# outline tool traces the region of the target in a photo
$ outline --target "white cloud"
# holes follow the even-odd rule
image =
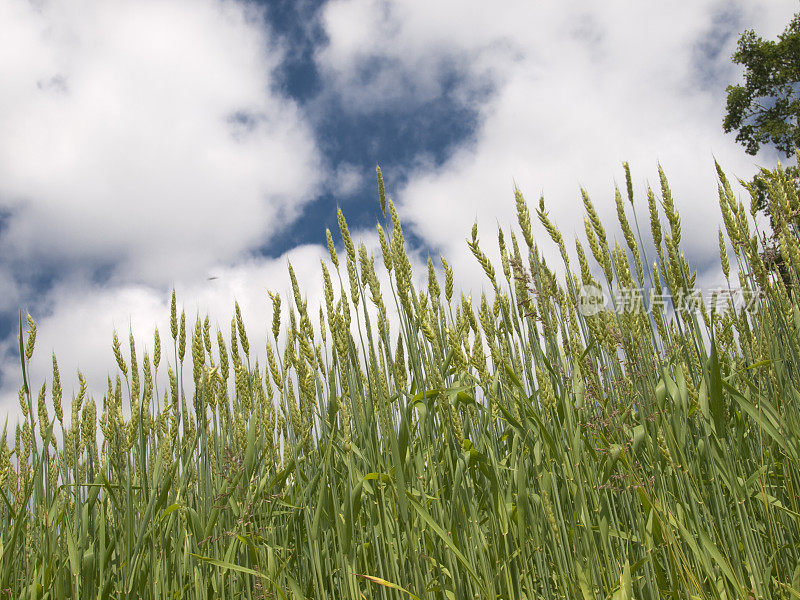
[[[229,0],[197,0],[44,2],[39,9],[25,0],[9,0],[0,4],[4,32],[0,46],[0,205],[13,211],[1,243],[3,254],[20,259],[117,264],[116,276],[162,285],[189,274],[202,275],[211,263],[231,260],[298,216],[303,204],[312,199],[321,179],[313,167],[318,161],[311,130],[296,106],[272,88],[271,75],[283,51],[272,43],[260,13],[251,5]]]
[[[168,341],[169,287],[175,285],[191,326],[196,313],[205,314],[228,335],[234,298],[241,302],[253,351],[261,357],[271,315],[266,288],[290,294],[285,262],[291,258],[312,308],[322,296],[318,262],[327,255],[322,246],[299,247],[276,259],[246,258],[249,250],[292,221],[323,184],[339,195],[352,194],[368,176],[349,163],[326,174],[303,113],[274,89],[270,78],[282,55],[252,6],[229,0],[77,1],[65,4],[0,1],[0,81],[0,210],[13,213],[0,240],[7,265],[0,264],[0,311],[12,309],[31,294],[14,279],[12,261],[70,267],[44,300],[33,370],[33,384],[49,376],[51,350],[58,355],[67,397],[81,367],[98,401],[114,365],[109,343],[116,328],[124,344],[130,324],[138,344],[152,349],[152,328],[158,324],[166,347]],[[704,59],[697,47],[713,31],[753,27],[768,37],[780,32],[795,8],[794,3],[695,2],[661,8],[620,2],[540,4],[512,0],[499,9],[485,2],[334,0],[324,7],[321,22],[331,42],[316,55],[327,94],[339,94],[344,109],[364,112],[419,105],[442,94],[448,77],[457,84],[448,94],[478,114],[476,134],[438,168],[418,157],[403,190],[386,190],[425,245],[441,249],[455,266],[457,282],[473,287],[475,299],[486,280],[463,242],[477,217],[484,247],[493,256],[495,226],[515,223],[512,182],[519,184],[533,205],[543,189],[552,215],[568,236],[583,229],[578,187],[584,184],[609,224],[613,218],[613,177],[622,185],[621,160],[631,161],[643,228],[647,230],[643,190],[646,180],[657,187],[656,160],[665,166],[682,213],[686,254],[702,264],[716,253],[716,187],[712,154],[732,173],[748,177],[756,164],[721,129],[725,86],[738,72],[729,60],[737,34],[723,39],[721,51]],[[0,405],[13,410],[19,378],[12,338],[1,343]],[[98,284],[85,275],[87,267],[112,265],[110,282]],[[381,265],[374,233],[361,234]],[[424,281],[424,256],[412,256],[419,280]],[[741,15],[735,25],[722,25],[724,10]],[[703,81],[706,71],[721,78]]]
[[[0,310],[14,314],[18,305],[27,306],[38,320],[39,334],[32,367],[34,384],[49,376],[51,350],[58,355],[67,397],[81,367],[97,399],[103,394],[106,375],[114,365],[109,343],[116,328],[125,346],[130,325],[138,343],[152,349],[153,326],[159,325],[164,343],[168,338],[168,289],[175,284],[192,326],[195,311],[208,312],[226,333],[235,295],[253,324],[266,322],[266,289],[285,281],[285,259],[245,259],[249,251],[295,220],[325,180],[310,125],[299,107],[274,87],[272,78],[285,50],[277,45],[256,4],[231,0],[78,0],[68,3],[7,0],[0,3],[0,186],[0,212],[5,216],[0,241]],[[0,404],[14,415],[20,375],[14,335],[0,345]],[[317,273],[320,248],[299,248],[290,254],[298,259],[298,271]],[[35,290],[20,274],[37,279],[43,270],[58,272],[53,289]],[[101,268],[110,278],[99,284],[90,275]],[[219,279],[205,279],[213,271]]]
[[[114,330],[119,334],[124,356],[128,357],[128,332],[133,331],[140,363],[146,350],[152,355],[154,327],[160,328],[163,355],[158,387],[165,390],[167,361],[174,366],[169,320],[169,288],[174,285],[191,331],[196,316],[209,315],[214,332],[218,327],[228,341],[234,301],[239,301],[247,326],[252,356],[264,360],[264,346],[273,316],[266,289],[280,291],[284,300],[284,325],[291,289],[286,266],[291,261],[315,317],[323,295],[319,261],[328,255],[323,245],[295,247],[278,258],[251,257],[248,252],[277,230],[288,226],[323,184],[340,196],[355,193],[366,175],[347,161],[331,172],[321,169],[311,130],[299,108],[272,88],[271,76],[285,49],[274,46],[259,13],[244,3],[214,0],[109,3],[89,0],[67,4],[45,3],[39,8],[21,0],[0,3],[0,20],[10,35],[0,38],[0,210],[10,211],[0,242],[7,264],[0,263],[0,310],[13,313],[25,302],[37,321],[38,335],[30,373],[32,390],[46,381],[50,398],[52,352],[58,357],[66,412],[81,369],[98,404],[109,377],[117,374],[111,346]],[[13,423],[19,415],[16,397],[21,378],[15,333],[0,342],[0,401]],[[57,267],[61,271],[51,289],[37,292],[13,276],[22,265]],[[378,237],[373,231],[352,233],[375,251]],[[107,267],[110,278],[101,284],[92,278],[92,268]],[[190,365],[183,381],[191,389]],[[192,364],[188,348],[185,365]]]
[[[33,316],[38,320],[36,346],[30,368],[31,388],[37,391],[46,379],[49,399],[52,372],[51,353],[57,356],[64,394],[65,411],[78,384],[76,372],[79,368],[86,378],[90,393],[100,405],[105,392],[107,377],[115,378],[118,372],[111,348],[113,332],[118,333],[124,355],[129,365],[128,335],[132,331],[137,347],[137,355],[140,365],[146,350],[152,358],[154,345],[154,329],[158,326],[162,344],[162,361],[157,384],[162,396],[167,384],[167,362],[175,368],[174,350],[170,332],[170,295],[159,288],[140,284],[98,285],[79,278],[72,278],[58,284],[51,292],[52,305],[46,314]],[[214,268],[215,279],[176,281],[178,312],[186,311],[187,347],[184,365],[184,383],[189,394],[192,390],[191,359],[191,336],[197,316],[209,316],[216,354],[216,330],[220,330],[228,343],[235,300],[239,303],[247,330],[252,360],[259,358],[260,364],[265,365],[265,342],[271,329],[272,311],[267,290],[280,292],[283,300],[283,324],[287,322],[286,314],[292,293],[287,266],[290,261],[299,277],[302,291],[314,316],[323,298],[320,260],[328,254],[322,246],[300,246],[275,259],[251,259],[230,267]],[[0,343],[0,356],[7,357],[0,364],[0,405],[9,410],[12,423],[17,414],[17,388],[22,383],[15,335]]]
[[[332,172],[328,182],[331,192],[335,197],[345,197],[350,196],[357,192],[363,184],[365,179],[365,174],[361,168],[351,163],[345,162],[341,164]]]
[[[22,298],[22,290],[9,269],[5,265],[0,265],[0,290],[3,290],[0,296],[0,312],[16,311]]]
[[[101,407],[108,377],[114,380],[118,373],[112,350],[113,333],[118,332],[123,355],[129,366],[129,331],[134,335],[140,369],[145,351],[153,357],[154,329],[158,327],[162,345],[162,358],[156,383],[161,400],[168,384],[167,373],[168,363],[177,373],[173,342],[170,333],[170,294],[156,287],[141,284],[99,285],[77,277],[60,282],[49,295],[52,305],[45,315],[37,315],[37,338],[29,373],[31,388],[35,393],[46,381],[48,406],[51,416],[52,354],[57,356],[64,395],[64,412],[68,413],[72,395],[78,391],[77,369],[86,377],[89,393]],[[187,341],[183,380],[185,392],[192,395],[191,337],[197,317],[209,317],[213,339],[213,353],[217,355],[216,330],[221,331],[229,348],[231,320],[234,314],[234,303],[238,301],[247,331],[251,363],[266,368],[265,345],[268,337],[272,343],[272,304],[266,290],[280,293],[282,300],[282,329],[280,344],[284,341],[290,307],[294,302],[288,270],[289,262],[294,269],[317,336],[317,343],[321,343],[318,319],[319,309],[324,306],[324,291],[320,261],[324,260],[332,274],[335,299],[339,298],[341,290],[326,249],[321,244],[295,247],[278,258],[252,258],[227,267],[219,265],[212,270],[215,279],[176,281],[177,313],[186,312]],[[0,342],[0,403],[6,410],[12,426],[20,416],[17,398],[21,378],[16,335]],[[390,322],[396,335],[398,329],[397,310],[389,290],[388,277],[383,267],[377,235],[375,231],[352,231],[355,245],[364,244],[375,259]],[[424,259],[412,252],[410,257],[416,277],[415,284],[421,286],[426,283]],[[364,335],[354,317],[351,326],[355,337]],[[374,306],[368,301],[372,324],[376,322]],[[345,289],[349,293],[346,270],[342,271]]]
[[[645,183],[658,187],[657,161],[665,168],[683,219],[683,248],[698,263],[707,263],[716,252],[717,206],[715,156],[729,173],[748,178],[755,170],[756,159],[748,156],[721,127],[725,106],[725,88],[740,72],[730,60],[740,30],[751,27],[766,36],[774,36],[784,28],[796,8],[796,2],[729,3],[710,1],[656,6],[624,2],[537,4],[524,1],[503,3],[502,9],[479,1],[385,3],[378,0],[337,0],[327,5],[323,19],[330,42],[317,59],[328,71],[331,83],[356,111],[383,110],[441,92],[438,82],[455,73],[462,100],[480,115],[474,139],[458,146],[442,167],[424,166],[412,172],[407,184],[397,195],[401,212],[426,244],[443,249],[463,269],[476,273],[462,243],[476,217],[489,247],[495,245],[487,234],[498,223],[505,226],[516,222],[511,181],[515,181],[533,206],[543,191],[551,215],[569,237],[583,230],[579,188],[584,185],[610,228],[615,219],[613,180],[625,186],[620,162],[627,159],[632,167],[641,222],[646,227]],[[772,158],[767,154],[758,159],[768,165]],[[539,230],[543,246],[550,244]]]

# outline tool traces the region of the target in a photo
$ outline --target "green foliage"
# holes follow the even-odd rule
[[[492,295],[473,300],[453,296],[453,272],[445,261],[445,294],[439,289],[431,262],[425,291],[415,288],[395,208],[388,200],[384,264],[395,276],[382,291],[372,258],[359,246],[358,260],[343,215],[340,219],[348,265],[324,270],[325,304],[316,325],[297,281],[281,315],[279,297],[272,294],[275,344],[283,327],[283,347],[268,343],[259,367],[237,305],[227,345],[219,331],[215,348],[207,320],[187,329],[173,296],[171,311],[172,352],[137,353],[113,339],[118,375],[110,379],[98,412],[82,378],[68,415],[49,417],[43,387],[36,412],[30,368],[37,328],[31,318],[19,337],[22,421],[0,446],[0,598],[250,598],[313,599],[797,598],[800,590],[800,309],[781,278],[768,271],[744,210],[720,170],[720,202],[728,235],[720,245],[726,263],[729,241],[742,289],[762,296],[749,311],[728,302],[726,311],[674,311],[648,303],[649,313],[608,310],[582,315],[577,277],[570,273],[563,239],[541,201],[537,214],[562,252],[563,270],[543,262],[522,193],[515,192],[526,254],[513,231],[500,236],[504,268],[495,270],[474,233],[467,243],[491,281]],[[607,275],[607,294],[639,286],[694,292],[693,272],[679,249],[680,219],[663,175],[661,203],[648,191],[656,253],[641,240],[630,183],[631,216],[619,201],[618,213],[631,248],[609,250],[603,225],[585,195],[594,266],[580,250],[582,280],[598,286],[591,272]],[[788,281],[798,283],[800,259],[795,213],[800,207],[785,175],[778,169],[768,187]],[[193,393],[183,390],[186,333],[192,358]],[[53,359],[53,398],[61,398],[61,375]]]
[[[749,183],[742,182],[750,191],[753,197],[753,204],[754,210],[765,214],[769,217],[771,226],[774,230],[776,224],[770,210],[770,198],[768,190],[768,182],[777,175],[776,171],[762,167]],[[796,165],[789,165],[784,168],[785,175],[787,180],[792,186],[795,194],[800,194],[800,168]]]
[[[726,134],[737,130],[736,141],[744,145],[748,154],[755,155],[763,145],[771,145],[786,157],[791,157],[800,145],[800,13],[797,13],[776,41],[762,39],[752,30],[745,31],[739,39],[737,50],[732,58],[735,63],[745,67],[745,85],[730,85],[727,89],[727,106],[723,127]],[[774,228],[774,221],[770,211],[767,181],[773,172],[763,167],[748,184],[754,196],[754,207],[768,215]],[[785,167],[785,174],[792,183],[796,193],[800,192],[800,169],[795,165]]]
[[[756,154],[762,145],[770,144],[787,156],[793,154],[796,147],[800,146],[800,47],[800,12],[792,20],[776,41],[764,40],[752,30],[745,31],[739,39],[737,51],[732,57],[734,62],[745,67],[745,84],[728,86],[727,111],[723,124],[725,132],[738,131],[736,140],[744,145],[749,154]]]

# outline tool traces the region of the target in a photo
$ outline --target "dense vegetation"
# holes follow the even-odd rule
[[[744,67],[744,83],[728,86],[726,112],[723,122],[723,128],[726,133],[736,132],[736,141],[744,146],[748,154],[756,155],[763,146],[771,147],[784,157],[791,157],[800,143],[800,13],[796,13],[776,41],[763,39],[752,29],[744,31],[739,38],[736,51],[731,58],[734,63]],[[758,208],[769,215],[770,205],[768,194],[763,178],[766,173],[764,168],[749,184],[756,190]],[[797,189],[800,185],[800,169],[795,165],[786,167],[785,172]]]
[[[773,146],[785,156],[790,156],[800,143],[800,89],[800,13],[796,13],[777,41],[761,39],[753,29],[744,31],[738,41],[737,50],[732,57],[733,62],[745,67],[744,84],[730,85],[727,89],[727,104],[723,127],[726,132],[737,131],[736,141],[744,145],[748,154],[756,155],[763,144]]]
[[[425,289],[415,289],[400,222],[378,179],[386,229],[379,227],[382,256],[376,260],[353,242],[340,212],[343,251],[338,256],[329,231],[330,266],[323,265],[326,303],[317,316],[291,273],[294,293],[281,319],[281,297],[273,295],[272,336],[259,365],[237,304],[228,340],[199,318],[189,328],[172,295],[171,342],[164,347],[156,330],[151,356],[113,342],[118,371],[100,403],[88,396],[85,378],[65,415],[56,358],[51,383],[35,387],[28,369],[37,332],[33,319],[19,341],[23,380],[19,398],[25,419],[0,447],[0,588],[4,597],[35,598],[492,598],[800,598],[800,312],[794,291],[800,275],[799,198],[780,168],[766,181],[785,271],[778,275],[765,264],[751,218],[757,209],[740,203],[720,170],[719,200],[727,235],[719,233],[722,270],[732,289],[760,295],[748,310],[723,297],[715,311],[642,300],[649,310],[581,310],[581,287],[596,284],[615,296],[637,287],[684,298],[695,289],[695,274],[681,252],[681,223],[663,172],[660,191],[642,194],[649,210],[648,243],[639,229],[630,174],[625,164],[627,189],[615,196],[624,243],[609,247],[606,231],[586,193],[588,255],[579,241],[571,250],[540,202],[536,214],[559,250],[565,266],[556,270],[544,263],[522,193],[515,194],[521,234],[498,232],[501,265],[492,266],[473,229],[468,245],[486,273],[492,293],[479,299],[454,297],[454,274],[443,258],[443,282],[430,261]],[[391,274],[390,285],[381,287],[376,268]]]

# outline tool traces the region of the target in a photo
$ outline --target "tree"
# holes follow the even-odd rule
[[[771,145],[787,157],[791,157],[800,146],[800,13],[796,13],[777,41],[764,40],[752,30],[746,30],[739,39],[736,53],[732,57],[733,62],[745,66],[745,85],[730,85],[727,89],[727,112],[723,122],[723,129],[727,133],[737,130],[736,141],[744,145],[748,154],[755,155],[763,145]],[[765,180],[769,178],[771,171],[763,168],[749,184],[755,194],[758,208],[769,216],[772,223]],[[787,166],[786,172],[800,191],[800,169],[796,166]]]
[[[733,63],[745,66],[744,85],[730,85],[727,89],[727,110],[723,123],[725,133],[737,130],[736,141],[743,144],[748,154],[755,155],[763,145],[771,145],[787,158],[795,155],[800,147],[800,13],[796,13],[777,41],[764,40],[752,30],[746,30],[739,39],[737,49],[732,57]],[[742,182],[752,194],[756,207],[769,217],[773,232],[777,226],[770,209],[768,183],[781,179],[800,193],[800,167],[796,165],[780,170],[761,169],[750,183]],[[776,271],[788,288],[792,288],[774,233],[768,242],[765,238],[762,256],[769,268]]]
[[[752,30],[745,31],[740,37],[736,53],[732,57],[733,62],[745,66],[745,84],[727,86],[727,112],[723,124],[726,133],[737,130],[736,140],[745,146],[747,153],[755,155],[764,144],[770,144],[786,156],[792,155],[796,147],[800,147],[800,13],[797,13],[777,41],[764,40]]]

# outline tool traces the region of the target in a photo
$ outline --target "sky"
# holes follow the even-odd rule
[[[497,228],[515,226],[514,184],[533,205],[542,194],[552,217],[570,241],[584,229],[579,190],[584,186],[614,236],[614,184],[625,184],[621,161],[630,162],[639,209],[646,210],[645,186],[658,186],[658,163],[666,170],[682,219],[684,252],[706,283],[716,279],[718,211],[714,159],[730,174],[746,179],[778,158],[770,149],[751,157],[722,129],[727,85],[741,81],[741,68],[730,61],[740,32],[749,28],[775,39],[798,9],[796,0],[698,0],[672,3],[483,1],[278,0],[262,2],[233,0],[0,0],[0,406],[12,421],[18,417],[17,391],[21,383],[17,342],[19,312],[32,314],[39,326],[31,371],[34,390],[50,377],[51,353],[57,354],[66,398],[71,396],[81,369],[98,401],[115,366],[110,344],[115,330],[124,341],[131,331],[141,351],[152,348],[154,326],[167,341],[170,292],[174,288],[191,324],[199,313],[227,334],[235,299],[241,305],[258,357],[272,316],[267,291],[288,292],[287,264],[291,262],[312,307],[320,297],[326,226],[337,233],[336,208],[341,207],[356,238],[376,250],[379,213],[375,167],[381,165],[388,193],[398,208],[415,265],[442,254],[453,264],[460,288],[477,295],[486,285],[464,242],[476,221],[486,250],[496,246]],[[546,254],[554,255],[542,230],[536,229]]]

